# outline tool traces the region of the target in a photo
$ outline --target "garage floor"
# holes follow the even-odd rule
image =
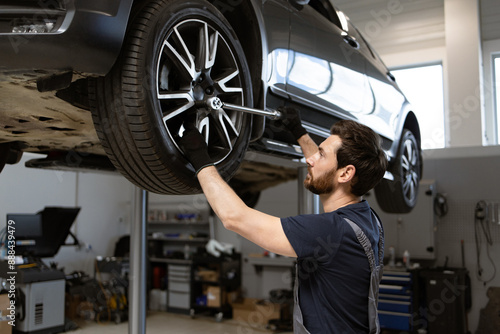
[[[274,333],[264,328],[247,324],[243,324],[231,319],[216,322],[213,317],[203,316],[197,316],[194,320],[188,316],[165,312],[151,312],[147,314],[146,325],[146,334],[163,334],[167,333],[184,334],[194,334],[198,333],[211,334],[227,334],[250,333],[254,334],[265,333]],[[129,322],[125,322],[117,325],[113,323],[97,324],[99,323],[88,321],[79,322],[80,329],[74,331],[66,332],[72,334],[123,334],[128,333]]]

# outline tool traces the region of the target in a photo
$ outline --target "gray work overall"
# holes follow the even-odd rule
[[[378,246],[379,252],[378,256],[379,260],[379,264],[377,267],[376,263],[374,253],[369,240],[359,226],[349,219],[345,218],[345,219],[353,229],[359,242],[363,248],[368,259],[370,266],[371,273],[368,300],[369,334],[378,334],[380,331],[380,324],[379,324],[377,307],[378,303],[379,284],[382,277],[383,267],[383,256],[384,242],[383,231],[379,220],[376,217],[379,233],[379,241]],[[303,324],[303,316],[299,305],[298,294],[299,279],[298,274],[298,266],[297,264],[294,292],[294,334],[310,334]]]

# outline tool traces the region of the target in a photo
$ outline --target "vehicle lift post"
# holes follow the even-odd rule
[[[308,170],[306,166],[303,167],[298,167],[298,214],[302,215],[303,214],[319,214],[321,209],[320,206],[320,202],[319,195],[316,195],[304,188],[303,182],[308,174]]]
[[[146,299],[147,291],[146,287],[147,239],[147,191],[136,187],[134,197],[133,209],[134,218],[131,225],[130,252],[129,296],[128,306],[129,308],[129,334],[144,334],[146,330]]]

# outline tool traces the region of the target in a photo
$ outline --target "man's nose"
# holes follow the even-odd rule
[[[313,167],[314,163],[313,156],[314,158],[314,155],[306,159],[306,164],[311,167]]]

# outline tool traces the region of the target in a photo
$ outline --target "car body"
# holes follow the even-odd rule
[[[233,111],[214,111],[207,106],[206,99],[216,95],[223,101],[263,109],[273,109],[285,105],[298,107],[305,127],[317,142],[327,138],[331,124],[341,119],[353,119],[369,126],[379,134],[390,162],[388,174],[375,191],[383,209],[390,212],[407,212],[414,206],[421,172],[420,130],[414,112],[385,65],[345,15],[328,0],[296,1],[221,0],[188,2],[176,0],[67,0],[35,1],[12,1],[0,6],[0,136],[0,164],[19,162],[21,152],[41,152],[71,167],[87,165],[118,170],[136,185],[153,192],[179,194],[198,192],[199,188],[192,169],[176,143],[184,130],[183,122],[193,121],[205,136],[212,156],[222,175],[236,184],[242,193],[251,188],[257,193],[262,187],[252,188],[248,179],[239,177],[240,166],[249,150],[295,159],[301,157],[296,144],[279,123],[261,116],[243,114]],[[290,179],[290,172],[276,173],[275,178]]]

